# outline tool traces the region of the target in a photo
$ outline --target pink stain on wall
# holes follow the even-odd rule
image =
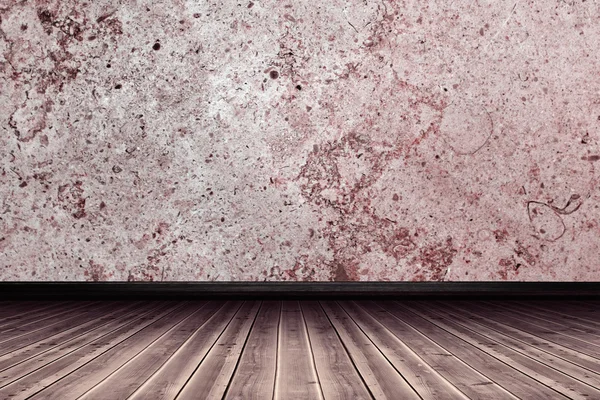
[[[597,165],[600,160],[600,58],[596,45],[600,39],[600,7],[594,2],[498,2],[336,1],[326,2],[294,1],[132,3],[6,0],[0,3],[0,280],[389,281],[459,281],[470,280],[583,281],[600,280],[600,215]]]

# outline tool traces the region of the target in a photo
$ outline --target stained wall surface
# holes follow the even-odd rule
[[[600,7],[597,1],[370,1],[234,1],[28,1],[0,0],[0,280],[309,281],[463,281],[467,280],[600,281],[600,245],[598,169],[600,158]]]

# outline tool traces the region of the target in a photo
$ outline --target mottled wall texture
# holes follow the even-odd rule
[[[600,8],[597,0],[498,1],[294,0],[176,0],[166,1],[0,0],[0,281],[117,281],[585,281],[600,280],[600,191],[598,185],[600,159]]]

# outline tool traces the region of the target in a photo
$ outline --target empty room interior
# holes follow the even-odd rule
[[[205,399],[248,400],[491,400],[600,399],[600,152],[600,4],[595,0],[500,1],[334,0],[329,1],[239,0],[0,0],[0,400],[167,400]]]

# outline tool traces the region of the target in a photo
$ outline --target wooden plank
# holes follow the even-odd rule
[[[528,303],[540,308],[550,311],[558,311],[569,314],[573,313],[580,314],[589,314],[592,320],[596,321],[600,320],[600,309],[599,311],[600,304],[596,305],[592,304],[581,304],[578,302],[564,300],[559,302],[555,301],[532,301]]]
[[[78,398],[142,351],[184,319],[194,312],[197,308],[196,303],[186,303],[177,309],[154,322],[150,325],[134,334],[86,364],[34,395],[30,399],[58,400],[69,398]]]
[[[492,305],[488,304],[485,305],[473,304],[474,307],[485,310],[485,316],[495,320],[500,317],[503,318],[504,322],[525,331],[547,339],[561,345],[572,349],[581,353],[600,358],[600,346],[596,345],[585,333],[579,332],[575,332],[567,327],[560,327],[555,324],[546,322],[533,317],[529,318],[520,318],[513,313],[507,312]]]
[[[53,306],[54,304],[65,303],[67,301],[22,301],[16,300],[14,301],[4,301],[0,302],[0,315],[4,315],[8,312],[12,312],[17,309],[28,309],[32,310],[37,309],[49,307]]]
[[[200,399],[213,400],[222,399],[233,374],[247,340],[248,335],[258,313],[261,303],[256,301],[249,301],[244,304],[213,347],[185,385],[177,397],[178,400],[191,400]]]
[[[542,301],[531,301],[526,304],[533,305],[536,309],[550,313],[557,312],[563,315],[583,315],[596,323],[600,323],[600,311],[598,307],[593,305],[585,305],[583,306],[575,305],[571,302],[566,302],[562,306],[554,302]],[[512,304],[523,303],[514,301],[507,304]]]
[[[318,302],[314,301],[302,301],[301,306],[305,320],[314,358],[317,375],[323,391],[323,395],[326,400],[332,399],[339,400],[372,399],[371,395],[352,362],[336,332]]]
[[[468,313],[460,311],[446,304],[439,302],[434,302],[432,311],[439,315],[444,315],[451,316],[453,321],[463,326],[498,342],[499,343],[547,365],[595,388],[600,388],[600,371],[594,372],[563,359],[529,344],[524,341],[518,340],[509,335],[504,334],[470,318]]]
[[[16,321],[20,321],[32,314],[45,313],[51,313],[55,310],[72,303],[73,302],[17,302],[4,309],[0,310],[0,328],[4,329],[8,325]],[[25,304],[27,303],[36,303],[34,304]]]
[[[373,344],[369,339],[349,317],[343,309],[336,302],[322,302],[321,304],[326,314],[337,332],[367,387],[375,399],[416,399],[420,398],[401,375],[397,372],[384,356]]]
[[[260,400],[272,398],[275,384],[279,319],[281,311],[281,302],[275,301],[265,301],[262,305],[241,357],[237,368],[225,396],[225,400]]]
[[[432,368],[416,353],[409,348],[404,342],[390,332],[387,328],[353,302],[345,301],[339,303],[354,322],[358,326],[419,395],[424,400],[463,400],[468,398]]]
[[[173,353],[219,309],[225,303],[214,301],[210,302],[200,302],[196,303],[197,310],[176,325],[140,353],[134,357],[104,380],[84,394],[80,399],[90,400],[97,399],[102,400],[127,398],[161,367]]]
[[[182,304],[171,302],[160,306],[152,313],[129,323],[92,342],[88,343],[65,356],[61,357],[6,385],[0,389],[0,398],[5,397],[24,399],[39,392],[65,377],[114,348],[117,344],[132,343],[126,340],[182,306]]]
[[[412,326],[418,330],[463,361],[517,397],[529,399],[537,398],[542,399],[563,399],[564,396],[533,379],[523,374],[478,348],[443,329],[424,318],[408,310],[399,302],[395,302],[394,306],[384,305],[386,310]]]
[[[18,314],[16,313],[9,318],[4,319],[0,325],[0,334],[6,332],[15,327],[24,327],[33,324],[39,323],[53,317],[58,316],[83,307],[93,304],[98,304],[98,302],[79,302],[71,301],[69,302],[52,302],[46,307],[39,307],[32,309],[21,308],[21,310]]]
[[[104,306],[89,305],[80,309],[52,318],[50,323],[39,328],[31,326],[29,331],[25,329],[18,329],[19,334],[15,334],[12,338],[0,342],[0,355],[4,355],[11,352],[45,339],[59,333],[66,331],[74,326],[78,326],[91,320],[98,318],[107,307],[106,305]]]
[[[85,346],[96,340],[106,340],[106,347],[115,334],[127,332],[127,327],[130,330],[135,328],[137,324],[144,323],[141,319],[146,317],[149,313],[158,313],[169,307],[166,303],[151,304],[145,302],[142,309],[135,309],[130,313],[118,317],[113,321],[105,325],[70,340],[58,346],[51,348],[44,352],[4,370],[0,377],[0,388],[4,387],[11,383],[17,381],[26,375],[34,372],[60,359],[63,359],[50,367],[55,371],[59,371],[61,365],[66,368],[73,367],[68,361],[75,362],[85,357],[88,352],[99,352],[103,346],[89,346],[87,353],[84,347]],[[15,384],[23,386],[27,390],[27,379],[26,381]],[[38,373],[40,377],[48,376]],[[62,371],[67,374],[67,370]]]
[[[454,386],[471,399],[517,399],[513,395],[462,361],[454,355],[402,320],[394,316],[374,302],[370,301],[362,301],[357,304],[368,312],[407,345],[438,373]]]
[[[600,334],[598,330],[578,323],[577,321],[562,321],[556,318],[556,312],[549,314],[536,310],[525,303],[527,309],[523,311],[524,303],[517,303],[517,306],[511,306],[510,303],[502,302],[493,302],[483,301],[481,304],[498,312],[504,314],[509,314],[517,318],[526,320],[537,325],[548,329],[552,329],[563,334],[588,342],[600,347]]]
[[[0,345],[18,336],[33,333],[34,331],[42,329],[63,321],[67,318],[72,317],[73,313],[79,313],[91,310],[99,304],[96,302],[91,302],[79,303],[73,302],[55,310],[49,314],[44,314],[40,317],[39,315],[27,321],[13,321],[0,330]],[[5,346],[0,346],[1,349]]]
[[[453,308],[469,314],[469,318],[479,323],[497,331],[505,335],[524,342],[529,345],[562,358],[591,371],[596,371],[599,363],[600,365],[600,359],[588,355],[564,346],[552,341],[554,334],[534,327],[533,332],[529,332],[525,330],[521,329],[521,320],[511,321],[506,317],[498,316],[494,319],[491,318],[491,313],[485,308],[471,302],[467,303],[453,302],[452,305]]]
[[[600,398],[600,392],[591,386],[581,382],[559,371],[522,354],[513,349],[483,335],[475,331],[457,323],[444,315],[435,312],[431,305],[404,302],[402,306],[475,347],[480,349],[493,357],[525,375],[550,388],[568,398],[582,400],[589,398]]]
[[[531,315],[544,320],[575,328],[594,335],[600,338],[600,313],[595,312],[596,320],[585,318],[586,314],[579,313],[575,310],[567,310],[568,313],[560,311],[566,311],[562,308],[547,309],[542,308],[531,302],[505,302],[497,304],[505,308],[510,311],[527,316]],[[523,313],[524,308],[527,312]]]
[[[241,306],[243,302],[239,301],[230,301],[223,306],[210,320],[197,331],[190,338],[155,374],[130,396],[129,400],[139,400],[174,399],[181,390],[187,381],[223,332]]]
[[[533,300],[526,303],[535,305],[540,308],[551,311],[558,311],[566,313],[591,313],[596,321],[600,317],[597,305],[592,304],[566,300],[557,301],[547,300]],[[511,303],[517,303],[516,302],[508,302]]]
[[[0,356],[0,373],[4,370],[41,354],[81,335],[100,327],[121,316],[129,314],[142,307],[141,303],[127,303],[120,307],[112,306],[113,312],[99,315],[96,319],[86,322],[67,330],[46,338],[42,340]]]
[[[541,307],[551,310],[560,310],[566,312],[593,312],[596,316],[598,307],[588,302],[584,302],[566,299],[562,299],[560,300],[534,300],[526,302],[529,304],[535,304]]]
[[[277,400],[310,399],[324,399],[314,365],[313,356],[301,308],[298,301],[282,301],[278,341],[277,366],[273,399]]]

